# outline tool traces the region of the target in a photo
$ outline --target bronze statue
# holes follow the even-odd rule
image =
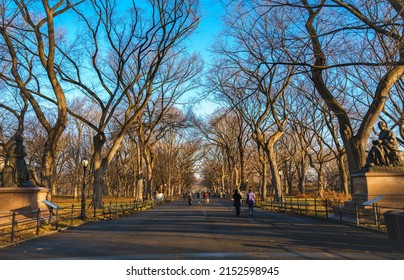
[[[399,154],[396,136],[390,129],[388,129],[387,125],[384,121],[380,121],[378,124],[380,131],[378,140],[375,140],[372,142],[373,146],[369,152],[366,162],[366,166],[398,166],[402,165],[401,160]]]
[[[34,186],[30,181],[29,171],[26,164],[25,159],[26,153],[23,144],[23,139],[21,135],[16,135],[13,140],[14,141],[7,150],[6,162],[1,175],[4,187],[13,187],[17,186],[21,187],[30,186]]]

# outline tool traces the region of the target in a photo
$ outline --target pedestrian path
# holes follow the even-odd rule
[[[248,208],[243,205],[241,215],[237,217],[230,201],[216,198],[210,200],[210,204],[194,203],[190,207],[186,201],[181,200],[165,204],[151,210],[113,220],[94,222],[38,238],[9,247],[0,249],[0,259],[22,260],[41,259],[121,259],[146,259],[268,259],[286,259],[290,260],[309,259],[375,259],[379,260],[404,259],[404,250],[402,246],[389,240],[387,234],[322,219],[279,213],[272,213],[256,208],[253,217],[248,215]]]

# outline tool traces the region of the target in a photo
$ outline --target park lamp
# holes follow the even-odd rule
[[[86,171],[89,164],[89,161],[86,157],[82,159],[81,164],[83,168],[84,173],[83,178],[83,182],[81,194],[81,211],[80,216],[79,218],[84,220],[86,216],[85,211],[85,196],[86,178]]]
[[[86,157],[82,159],[81,164],[82,165],[84,170],[86,170],[87,166],[88,168],[89,162],[88,157],[87,159]]]

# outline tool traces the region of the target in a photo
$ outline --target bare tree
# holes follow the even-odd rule
[[[153,94],[155,85],[159,83],[159,72],[161,67],[177,54],[182,52],[181,42],[193,32],[199,21],[199,17],[197,13],[197,0],[175,1],[149,0],[146,13],[133,2],[129,10],[124,10],[113,1],[108,0],[98,1],[91,0],[88,7],[75,10],[84,23],[85,28],[88,32],[88,37],[83,36],[84,40],[75,44],[74,52],[64,53],[64,58],[60,63],[65,65],[60,70],[65,81],[75,86],[99,106],[100,117],[96,123],[92,123],[74,112],[69,112],[90,126],[96,133],[93,138],[94,152],[93,156],[94,178],[94,199],[93,203],[96,208],[101,206],[104,188],[101,180],[129,128],[136,122]],[[112,119],[119,120],[120,126],[112,133],[107,129]],[[82,52],[83,48],[88,54],[88,60],[80,60],[72,55]],[[107,135],[114,135],[109,148],[105,149]]]
[[[9,65],[8,71],[3,73],[1,78],[11,86],[19,89],[22,99],[27,100],[32,107],[39,121],[46,131],[47,135],[42,154],[42,168],[41,172],[45,187],[54,191],[53,184],[55,177],[56,165],[55,160],[58,143],[67,123],[67,108],[65,92],[58,77],[56,63],[58,52],[56,46],[60,37],[54,20],[83,1],[60,1],[56,2],[44,0],[40,2],[10,1],[1,2],[2,16],[0,31],[2,41],[7,53],[4,57]],[[47,113],[49,104],[54,104],[54,115]]]
[[[335,114],[339,122],[340,134],[347,152],[349,167],[351,173],[365,166],[366,152],[366,144],[374,124],[382,111],[392,86],[397,82],[404,73],[404,38],[401,30],[395,27],[402,24],[404,4],[400,1],[390,0],[375,4],[370,1],[359,1],[357,6],[349,4],[344,1],[332,1],[335,5],[329,9],[342,9],[345,13],[342,18],[334,19],[335,24],[338,20],[341,24],[336,25],[332,30],[320,30],[314,22],[322,19],[321,15],[329,6],[325,0],[319,2],[315,5],[311,5],[308,1],[302,0],[301,2],[308,14],[306,26],[310,39],[314,61],[311,71],[311,78],[317,90],[327,105]],[[352,64],[368,66],[380,66],[385,68],[385,72],[379,80],[368,108],[362,115],[362,119],[356,131],[348,110],[344,106],[335,96],[324,78],[324,73],[333,67],[342,67]],[[347,34],[351,32],[355,33],[359,30],[363,30],[364,37],[369,39],[363,43],[376,43],[376,45],[389,46],[395,50],[391,57],[362,57],[369,60],[357,61],[348,61],[343,63],[330,59],[329,47],[332,37],[339,38],[341,33]],[[375,47],[372,45],[367,45],[367,50]],[[381,9],[371,9],[376,5]],[[328,40],[323,40],[324,35]],[[362,47],[362,53],[366,53]]]
[[[238,163],[240,162],[238,157],[240,154],[238,150],[238,139],[244,131],[238,129],[241,127],[233,125],[237,122],[237,118],[233,112],[218,111],[205,123],[197,123],[198,128],[204,136],[207,142],[212,146],[216,147],[221,155],[221,165],[218,170],[220,173],[220,184],[222,189],[229,193],[230,193],[233,188],[240,188],[240,181],[238,175],[240,171]]]
[[[271,62],[272,65],[294,65],[297,69],[297,73],[306,74],[327,106],[333,113],[337,119],[341,138],[344,144],[350,173],[362,168],[365,164],[366,154],[366,147],[369,136],[376,121],[383,109],[392,87],[402,76],[404,72],[404,52],[403,35],[401,27],[403,22],[403,2],[398,0],[370,1],[361,0],[353,2],[330,0],[306,1],[308,0],[278,1],[252,0],[245,3],[250,9],[249,14],[252,10],[260,14],[256,22],[264,22],[269,18],[279,24],[267,32],[267,37],[272,41],[284,43],[269,47],[283,58]],[[354,81],[362,81],[361,87],[356,87]],[[279,17],[283,17],[284,21],[276,21]],[[359,78],[365,76],[371,78],[366,80]],[[369,75],[372,73],[381,73],[377,75]],[[367,92],[364,84],[367,83]],[[368,95],[369,91],[374,94]]]
[[[286,96],[294,68],[281,65],[274,65],[277,61],[285,59],[282,53],[277,52],[277,48],[283,44],[282,40],[278,40],[267,36],[273,28],[281,26],[284,19],[282,15],[271,14],[271,17],[261,17],[261,11],[252,9],[248,3],[239,3],[233,6],[234,10],[229,11],[226,35],[232,40],[219,42],[215,46],[214,50],[218,55],[214,68],[210,77],[211,86],[233,107],[241,114],[252,130],[254,139],[264,151],[271,170],[272,181],[275,191],[276,200],[282,200],[282,189],[275,149],[275,144],[283,134],[287,120],[287,109],[288,105]],[[234,14],[240,15],[234,18]]]
[[[180,130],[173,128],[165,134],[155,146],[156,160],[153,173],[157,184],[163,188],[166,194],[170,197],[178,196],[182,193],[187,192],[191,189],[192,185],[197,183],[195,176],[197,172],[197,162],[201,160],[201,140],[194,132],[193,134],[187,133],[187,130]]]
[[[151,195],[153,184],[153,174],[154,154],[153,147],[158,140],[173,129],[186,126],[187,119],[180,110],[174,107],[185,94],[194,89],[198,82],[199,73],[202,71],[203,63],[199,56],[193,55],[188,57],[175,52],[162,67],[158,74],[159,78],[153,87],[153,94],[143,112],[138,118],[135,126],[136,128],[133,136],[137,137],[136,141],[139,152],[137,155],[138,166],[141,167],[137,170],[136,195],[136,200],[143,200],[143,182],[146,183],[147,196]]]

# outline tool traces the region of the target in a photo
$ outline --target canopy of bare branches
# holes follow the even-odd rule
[[[88,195],[93,196],[93,206],[100,207],[104,195],[129,196],[136,200],[152,198],[158,189],[170,197],[194,190],[205,189],[215,193],[231,193],[236,189],[254,188],[264,199],[271,197],[282,201],[285,195],[330,189],[350,193],[350,174],[364,167],[372,145],[371,140],[380,137],[374,125],[381,119],[395,132],[398,150],[404,143],[403,81],[404,67],[404,3],[399,0],[360,0],[356,1],[322,0],[311,1],[303,0],[235,0],[223,1],[223,28],[212,41],[209,51],[210,62],[205,64],[200,54],[193,53],[188,41],[198,30],[203,11],[198,0],[114,1],[110,0],[32,1],[5,0],[0,3],[0,86],[2,93],[0,108],[1,167],[14,168],[6,155],[17,135],[23,135],[26,151],[25,160],[32,183],[51,189],[52,195],[59,194],[78,196],[80,186],[84,179],[80,162],[83,157],[90,158]],[[210,116],[202,117],[191,110],[195,102],[187,97],[196,93],[214,99],[219,109]]]

